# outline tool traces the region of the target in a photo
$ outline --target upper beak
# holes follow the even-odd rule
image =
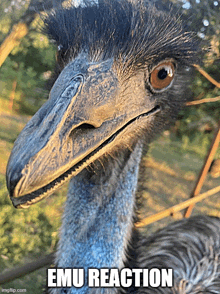
[[[118,105],[119,88],[119,84],[115,74],[112,69],[112,61],[108,60],[100,64],[89,65],[89,64],[80,67],[74,62],[68,65],[59,76],[51,91],[49,99],[32,118],[25,127],[15,142],[7,167],[7,184],[11,199],[15,207],[27,207],[36,202],[49,195],[69,178],[77,174],[89,164],[106,152],[106,148],[110,148],[117,132],[119,132],[129,120],[127,116]],[[135,116],[130,110],[130,117]]]

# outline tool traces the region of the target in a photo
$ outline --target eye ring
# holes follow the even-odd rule
[[[174,78],[175,72],[175,64],[171,61],[163,61],[155,67],[153,69],[150,74],[149,81],[150,84],[152,88],[156,91],[161,91],[167,88],[171,85]]]

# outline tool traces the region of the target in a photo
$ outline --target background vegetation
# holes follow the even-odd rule
[[[28,29],[26,36],[14,48],[3,64],[0,69],[0,210],[0,272],[7,268],[11,268],[18,264],[33,260],[40,256],[53,251],[56,246],[63,207],[67,186],[64,187],[51,197],[27,210],[15,210],[8,199],[5,178],[6,165],[14,141],[28,120],[47,99],[50,86],[50,79],[55,66],[55,57],[56,49],[40,31],[43,22],[36,11],[50,10],[53,5],[67,5],[69,1],[51,0],[44,1],[36,0],[0,0],[0,43],[2,43],[11,31],[12,27],[20,21],[25,21]],[[219,101],[185,108],[181,113],[177,122],[170,130],[165,132],[151,147],[148,154],[144,157],[141,170],[139,193],[143,194],[144,204],[141,212],[143,217],[155,213],[187,199],[194,186],[215,129],[219,120]],[[219,82],[220,72],[220,2],[211,0],[173,0],[175,8],[185,21],[189,28],[195,30],[204,48],[203,68]],[[1,288],[26,288],[28,293],[42,293],[41,287],[44,283],[45,268],[26,277],[7,284]],[[197,73],[191,87],[192,93],[192,98],[196,99],[216,97],[220,96],[220,90],[205,79],[201,74]],[[220,208],[219,195],[216,195],[197,205],[194,213],[208,213],[220,216]],[[219,179],[213,179],[209,176],[204,187],[204,191],[220,184]],[[150,232],[173,220],[170,218],[159,222],[147,228]],[[161,8],[170,10],[167,0],[155,0],[155,4]],[[178,218],[183,214],[179,213],[173,217]],[[215,157],[220,157],[219,150]]]

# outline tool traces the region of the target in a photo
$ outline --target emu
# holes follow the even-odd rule
[[[16,141],[7,166],[7,185],[14,207],[26,208],[50,195],[67,180],[71,179],[65,209],[56,261],[57,268],[118,268],[173,268],[174,282],[172,287],[135,287],[135,283],[128,288],[89,288],[87,282],[82,288],[66,287],[50,289],[51,293],[151,293],[220,293],[220,219],[212,217],[200,216],[176,222],[149,237],[143,236],[133,227],[137,217],[135,192],[137,185],[138,171],[143,148],[153,139],[154,135],[168,126],[176,117],[188,96],[187,84],[191,66],[197,56],[197,43],[192,33],[185,32],[179,19],[155,8],[145,1],[131,2],[127,0],[101,0],[97,2],[55,11],[45,19],[45,29],[49,37],[57,44],[58,52],[57,57],[60,73],[50,93],[49,99],[27,124]]]

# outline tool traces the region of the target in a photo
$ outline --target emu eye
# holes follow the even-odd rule
[[[169,61],[167,61],[161,63],[153,69],[153,70],[150,75],[150,83],[152,87],[156,90],[161,90],[169,86],[171,83],[174,77],[175,67],[173,63]]]

